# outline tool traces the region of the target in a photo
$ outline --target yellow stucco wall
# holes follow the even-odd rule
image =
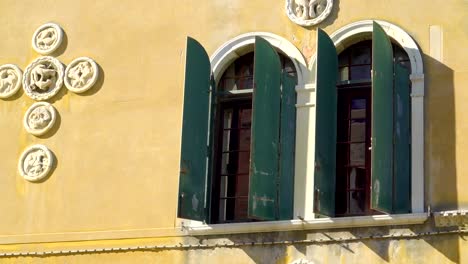
[[[137,229],[170,229],[174,227],[176,217],[183,90],[185,44],[186,36],[194,37],[202,43],[210,54],[229,39],[246,32],[259,31],[271,32],[287,39],[299,49],[307,60],[314,54],[316,29],[300,27],[289,20],[284,11],[284,1],[250,0],[210,1],[162,1],[140,0],[22,1],[0,0],[0,37],[0,64],[14,63],[24,70],[31,61],[40,56],[31,48],[31,37],[37,27],[51,21],[59,23],[66,33],[64,44],[54,55],[65,65],[77,57],[86,56],[93,58],[100,66],[102,74],[94,88],[80,96],[64,89],[50,100],[60,115],[58,124],[52,132],[38,138],[28,134],[21,125],[24,112],[34,102],[21,91],[10,100],[0,100],[0,187],[0,245],[5,237],[18,235]],[[468,192],[463,190],[468,184],[468,178],[465,174],[468,164],[467,120],[468,74],[468,4],[466,0],[433,1],[373,0],[335,1],[335,6],[329,18],[319,25],[329,34],[350,23],[365,19],[385,20],[401,27],[415,39],[423,53],[426,81],[425,114],[425,159],[426,203],[439,210],[462,208],[468,209]],[[17,172],[17,161],[24,148],[36,143],[45,144],[53,151],[58,161],[51,177],[42,183],[27,183]],[[102,255],[77,255],[75,262],[118,263],[133,259],[144,261],[165,256],[177,262],[191,253],[170,251],[158,254],[148,252]],[[443,61],[439,62],[429,56],[429,25],[439,25],[443,30]],[[417,244],[417,252],[430,252],[427,259],[451,260],[428,245]],[[233,250],[212,253],[241,258],[239,263],[256,261],[256,257]],[[360,256],[376,260],[371,250],[362,245],[355,248]],[[327,248],[331,264],[335,262],[341,248]],[[63,257],[40,260],[49,263],[63,263]],[[402,240],[398,247],[403,251],[413,250]],[[350,258],[361,258],[346,253],[341,261],[345,263]],[[466,241],[460,240],[460,247],[466,251]],[[414,263],[410,256],[407,263]]]

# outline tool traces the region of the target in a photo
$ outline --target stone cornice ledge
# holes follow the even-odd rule
[[[335,218],[319,218],[311,220],[301,220],[275,221],[248,223],[223,224],[207,225],[200,222],[195,222],[188,220],[181,220],[181,229],[188,235],[207,235],[232,234],[266,232],[292,231],[326,229],[345,228],[378,226],[399,225],[411,225],[424,223],[428,218],[427,213],[416,213],[412,214],[384,215]]]

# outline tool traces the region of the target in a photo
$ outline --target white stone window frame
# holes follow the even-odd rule
[[[202,222],[178,218],[175,225],[191,235],[200,235],[257,232],[304,230],[372,226],[420,224],[427,220],[428,216],[424,211],[424,124],[423,100],[424,96],[424,78],[422,58],[421,53],[416,43],[409,34],[397,26],[384,21],[377,21],[391,38],[403,48],[410,58],[411,66],[411,73],[410,78],[412,85],[411,101],[412,131],[412,163],[411,167],[412,177],[411,203],[412,213],[407,214],[328,218],[317,218],[313,211],[314,191],[315,128],[316,124],[315,113],[316,92],[315,69],[315,55],[308,66],[301,52],[290,42],[286,39],[271,33],[263,32],[254,32],[243,34],[228,41],[214,52],[210,59],[213,74],[217,84],[226,69],[239,57],[253,50],[256,36],[260,36],[292,60],[296,68],[298,83],[296,87],[297,98],[296,107],[296,135],[294,189],[294,219],[283,221],[272,221],[253,223],[214,224],[208,225]],[[371,33],[373,20],[365,20],[346,25],[330,35],[339,53],[349,46],[361,40],[363,35]]]

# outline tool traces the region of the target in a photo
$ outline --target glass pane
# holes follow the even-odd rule
[[[350,135],[350,142],[365,142],[366,136],[366,124],[365,119],[360,119],[356,120],[351,120]]]
[[[354,47],[356,48],[352,49],[351,62],[352,65],[361,64],[371,64],[371,51],[369,46],[364,46],[366,47]]]
[[[352,66],[350,70],[351,80],[362,80],[366,79],[366,80],[371,78],[371,65],[364,65],[362,66]]]
[[[338,65],[341,66],[348,66],[349,64],[349,51],[348,49],[343,52],[339,54],[338,61]]]
[[[353,191],[349,192],[349,213],[352,214],[363,214],[365,211],[365,192],[363,191]]]
[[[235,67],[233,63],[232,65],[230,65],[223,75],[220,82],[219,87],[220,90],[228,91],[237,90],[237,86],[235,76]]]
[[[365,110],[366,108],[366,99],[353,99],[351,102],[351,118],[354,119],[358,119],[365,118],[366,114]]]
[[[365,143],[354,143],[350,144],[350,156],[349,165],[356,166],[364,166],[365,162]]]
[[[251,143],[250,141],[251,137],[251,132],[250,128],[251,122],[251,116],[252,112],[251,109],[241,109],[239,115],[240,128],[249,128],[247,129],[239,129],[239,150],[244,151],[250,151],[250,147]],[[237,173],[244,173],[249,172],[250,158],[250,152],[238,152],[238,160]],[[235,195],[247,195],[248,191],[249,182],[248,175],[244,175],[248,177],[238,176],[238,182],[237,184],[238,188]]]
[[[365,168],[352,168],[350,169],[349,182],[349,188],[352,189],[363,189],[365,188],[366,176],[366,172]]]
[[[349,69],[346,65],[346,67],[343,67],[339,69],[339,80],[341,81],[345,81],[349,80]]]
[[[220,221],[226,221],[226,200],[224,199],[220,199],[219,202],[219,210],[218,217]],[[227,195],[227,177],[221,177],[220,190],[220,197],[226,197]]]

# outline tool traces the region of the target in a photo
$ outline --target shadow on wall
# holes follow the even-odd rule
[[[426,77],[425,114],[426,119],[425,122],[425,162],[426,200],[432,211],[456,210],[458,206],[456,159],[456,136],[454,86],[454,75],[453,70],[437,60],[428,55],[424,55],[424,62],[426,69],[425,79]]]
[[[425,200],[433,212],[458,209],[457,175],[456,160],[456,134],[455,111],[455,99],[454,74],[453,70],[437,60],[428,55],[424,55],[425,75],[427,85],[425,89],[425,178],[426,185],[425,192]],[[460,263],[459,242],[458,236],[437,236],[424,238],[424,240],[448,259],[456,263]]]

